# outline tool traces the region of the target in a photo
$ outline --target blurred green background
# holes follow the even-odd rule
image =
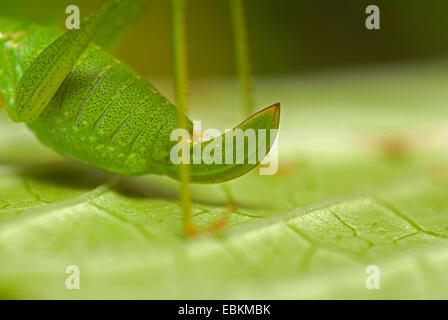
[[[245,0],[253,74],[259,76],[302,73],[349,66],[419,60],[445,57],[448,53],[448,44],[444,35],[448,29],[446,14],[448,2],[443,0],[418,1],[396,0],[365,1],[361,0]],[[235,66],[229,4],[228,0],[187,0],[189,60],[191,78],[223,76],[235,76]],[[151,77],[168,77],[172,73],[169,37],[169,0],[153,0],[117,54],[142,74]],[[81,10],[81,16],[85,17],[100,2],[95,0],[42,0],[36,1],[18,0],[14,1],[0,0],[0,14],[23,17],[39,23],[55,23],[62,26],[66,5],[77,4]],[[366,30],[365,25],[365,8],[370,4],[378,5],[381,11],[381,30]]]

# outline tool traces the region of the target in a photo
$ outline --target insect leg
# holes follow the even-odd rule
[[[247,40],[247,34],[246,25],[242,0],[232,0],[230,1],[234,43],[234,47],[237,64],[238,76],[240,84],[240,92],[243,102],[244,115],[248,116],[252,114],[254,109],[254,104],[250,67],[249,52]],[[227,184],[223,184],[222,189],[227,197],[228,204],[227,206],[230,212],[236,212],[238,205],[235,200],[229,187]]]
[[[186,95],[187,87],[187,73],[186,50],[185,15],[185,0],[171,0],[172,43],[175,78],[174,76],[175,100],[179,108],[183,114],[187,113]],[[188,164],[180,164],[178,177],[180,181],[180,197],[184,218],[184,231],[186,235],[191,236],[196,234],[196,229],[193,223],[191,206],[192,198],[189,182],[190,176]],[[186,119],[180,115],[178,122],[179,128],[187,129]]]
[[[93,39],[106,22],[109,17],[123,0],[107,0],[83,22],[80,29],[73,29],[66,32],[49,45],[39,54],[25,71],[19,82],[16,94],[16,105],[8,110],[10,117],[17,122],[31,122],[37,118],[44,110],[66,77],[72,70],[76,62],[87,46]]]
[[[235,56],[237,63],[238,76],[240,84],[240,93],[243,101],[244,113],[246,117],[254,113],[254,101],[252,93],[252,83],[250,74],[249,51],[247,40],[247,33],[243,5],[242,0],[231,0],[230,3],[231,7],[234,44]]]

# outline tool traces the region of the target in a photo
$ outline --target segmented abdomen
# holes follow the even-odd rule
[[[134,175],[159,171],[169,153],[169,134],[177,125],[177,109],[164,98],[151,86],[124,64],[97,48],[90,47],[83,55],[73,71],[66,79],[42,115],[29,126],[36,134],[40,140],[67,156],[103,169],[127,175]]]
[[[40,140],[65,156],[110,171],[126,175],[137,175],[147,173],[163,173],[163,169],[168,161],[169,152],[172,145],[169,138],[171,131],[177,127],[178,110],[148,83],[139,77],[137,73],[120,61],[95,46],[90,46],[79,59],[73,71],[65,80],[42,115],[36,120],[28,125],[35,133]],[[46,36],[41,29],[39,32],[28,31],[14,52],[18,57],[15,62],[24,66],[49,43],[51,36]],[[45,44],[38,40],[45,37]],[[25,48],[31,44],[34,48]]]

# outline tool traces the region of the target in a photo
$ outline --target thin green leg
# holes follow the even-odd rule
[[[107,20],[119,6],[123,2],[118,0],[107,0],[85,20],[83,22],[80,30],[74,29],[66,32],[54,41],[39,54],[26,69],[19,82],[16,94],[16,105],[9,108],[8,111],[9,116],[16,122],[24,122],[28,123],[34,120],[43,112],[50,101],[85,49],[94,38],[102,27],[107,24]]]
[[[187,82],[188,76],[186,52],[185,15],[185,0],[171,0],[172,43],[174,66],[174,79],[175,101],[180,110],[183,114],[187,114]],[[192,218],[191,202],[190,173],[188,164],[180,164],[180,199],[183,211],[184,219],[184,230],[187,235],[193,235],[195,231]],[[179,127],[186,129],[187,125],[185,117],[179,116]]]
[[[254,101],[252,91],[252,87],[249,57],[249,52],[247,40],[247,33],[242,0],[230,0],[234,38],[235,55],[237,63],[237,69],[240,87],[240,95],[243,102],[242,106],[243,114],[246,116],[251,115],[254,111]],[[222,189],[226,195],[228,200],[228,207],[232,212],[237,210],[237,204],[228,185],[223,185]]]
[[[15,106],[8,107],[8,114],[15,122],[32,122],[42,113],[66,77],[72,70],[76,62],[89,44],[94,41],[102,45],[107,49],[111,49],[118,44],[125,32],[133,23],[150,0],[105,0],[101,6],[82,22],[80,30],[75,29],[67,31],[54,41],[41,52],[27,68],[21,78],[17,89]]]
[[[237,63],[237,69],[240,86],[240,92],[243,102],[243,109],[246,117],[254,113],[254,101],[252,91],[252,86],[250,66],[249,51],[247,40],[247,33],[242,0],[230,0],[234,38],[234,43],[235,55]]]

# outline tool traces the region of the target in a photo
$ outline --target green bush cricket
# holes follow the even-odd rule
[[[191,135],[190,152],[194,142],[191,122],[184,113],[172,104],[132,69],[108,52],[116,44],[111,38],[122,34],[123,30],[137,18],[137,13],[145,7],[149,0],[107,0],[83,22],[80,28],[64,32],[13,19],[0,17],[0,93],[9,115],[15,122],[25,122],[42,143],[49,146],[64,156],[106,171],[128,176],[136,176],[150,173],[169,176],[179,180],[179,166],[170,161],[170,150],[176,142],[170,140],[170,134],[182,123]],[[206,183],[217,183],[231,180],[249,171],[257,165],[246,163],[240,164],[188,164],[189,182]],[[234,129],[277,129],[279,120],[279,104],[275,104],[255,114]],[[257,148],[245,151],[245,159],[257,152]],[[200,142],[203,148],[214,141],[209,140]],[[223,139],[232,135],[231,131],[223,134]],[[273,141],[268,141],[268,151]]]

